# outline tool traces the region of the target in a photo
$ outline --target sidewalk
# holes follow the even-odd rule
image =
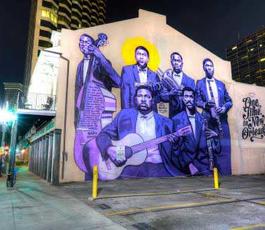
[[[0,230],[47,230],[75,229],[79,230],[88,229],[101,229],[112,230],[125,229],[110,220],[89,207],[86,203],[81,201],[64,191],[59,187],[52,186],[30,173],[25,171],[18,171],[16,186],[12,189],[7,189],[6,184],[5,177],[0,177]]]

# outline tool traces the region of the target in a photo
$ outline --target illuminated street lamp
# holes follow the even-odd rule
[[[4,123],[12,121],[15,121],[17,118],[16,114],[12,112],[2,109],[0,111],[0,122]]]
[[[9,162],[9,166],[8,170],[7,179],[6,184],[7,182],[7,187],[12,187],[14,186],[15,178],[14,166],[15,164],[16,143],[17,129],[17,115],[14,113],[3,109],[1,110],[0,111],[0,121],[3,125],[4,127],[8,122],[12,122],[11,132],[10,151]]]

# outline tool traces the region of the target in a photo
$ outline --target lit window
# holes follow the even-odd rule
[[[264,57],[260,59],[259,62],[264,62],[265,61],[265,57]]]
[[[233,50],[237,49],[237,46],[233,46],[235,47],[232,47],[232,51]]]
[[[241,60],[247,59],[248,57],[248,55],[244,55],[246,56],[241,57]]]

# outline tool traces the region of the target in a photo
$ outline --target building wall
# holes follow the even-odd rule
[[[67,62],[61,58],[58,79],[60,83],[57,89],[57,105],[56,128],[62,129],[62,141],[61,146],[65,144],[65,151],[67,154],[67,161],[63,162],[61,157],[61,165],[64,164],[64,178],[60,177],[60,182],[84,180],[84,174],[76,166],[73,155],[75,133],[74,122],[74,96],[75,88],[76,68],[78,64],[83,58],[78,46],[80,34],[86,33],[96,38],[98,33],[105,32],[108,36],[108,45],[101,48],[105,56],[111,61],[114,68],[120,75],[122,66],[129,64],[126,55],[134,55],[126,51],[126,46],[132,42],[148,44],[156,49],[158,54],[154,64],[164,71],[171,67],[169,56],[174,50],[182,54],[184,62],[184,72],[191,76],[196,80],[201,79],[204,75],[202,64],[203,59],[207,57],[213,60],[215,67],[215,74],[216,78],[224,82],[229,93],[233,100],[233,106],[228,114],[228,118],[230,127],[232,146],[232,171],[234,175],[259,173],[264,172],[265,168],[264,155],[265,144],[264,139],[257,139],[253,144],[249,139],[243,140],[241,135],[242,130],[243,98],[249,96],[258,98],[261,105],[264,105],[264,99],[265,97],[263,88],[242,84],[238,84],[232,80],[230,62],[223,60],[195,42],[166,24],[166,17],[161,15],[146,11],[140,10],[138,18],[131,19],[84,29],[74,31],[62,29],[61,47],[62,55],[70,60],[69,69],[69,75],[67,72]],[[119,88],[112,91],[117,99],[117,111],[120,111]],[[66,75],[69,79],[66,96]],[[64,130],[64,121],[66,118],[66,127]],[[67,107],[65,107],[66,97],[67,95]],[[65,142],[63,137],[65,134]],[[261,109],[265,112],[264,108]]]

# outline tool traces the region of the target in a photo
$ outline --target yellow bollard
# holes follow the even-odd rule
[[[213,169],[214,177],[214,187],[215,189],[219,189],[219,185],[218,174],[218,169],[216,168]]]
[[[98,184],[98,168],[96,164],[93,168],[93,175],[92,190],[92,199],[96,199],[97,198]]]

